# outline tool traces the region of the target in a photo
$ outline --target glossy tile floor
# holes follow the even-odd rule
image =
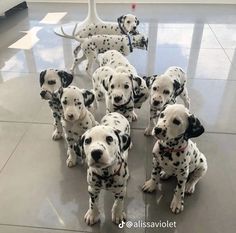
[[[86,166],[80,166],[70,169],[65,166],[66,155],[64,141],[55,142],[51,140],[52,126],[52,118],[47,103],[42,101],[39,96],[39,72],[43,69],[51,67],[65,69],[69,69],[72,61],[72,52],[75,42],[56,36],[53,32],[54,24],[48,24],[45,20],[40,22],[47,14],[60,12],[61,23],[84,20],[88,7],[84,4],[36,4],[29,4],[29,9],[21,11],[5,19],[0,19],[0,233],[39,233],[54,232],[63,233],[71,231],[80,232],[141,232],[210,233],[235,232],[236,226],[235,218],[236,206],[236,177],[235,173],[236,159],[236,112],[235,108],[236,88],[236,13],[236,6],[138,5],[135,13],[141,19],[140,30],[149,36],[149,51],[136,50],[128,57],[140,74],[162,73],[168,66],[175,65],[183,67],[188,72],[188,88],[191,99],[191,109],[205,125],[206,133],[195,140],[208,159],[209,170],[206,176],[199,184],[194,195],[185,199],[185,211],[179,215],[172,214],[169,209],[175,183],[174,179],[162,183],[162,190],[150,195],[141,193],[141,185],[150,175],[153,139],[144,137],[143,132],[148,120],[148,104],[138,111],[139,120],[132,125],[132,138],[134,146],[129,155],[129,164],[131,175],[128,185],[128,192],[125,204],[129,221],[176,221],[176,228],[119,228],[111,223],[111,208],[113,200],[111,193],[103,192],[100,201],[102,218],[100,223],[92,227],[86,226],[83,217],[88,207],[88,199],[86,179]],[[98,5],[98,11],[103,19],[113,20],[130,10],[130,5]],[[91,87],[91,83],[83,73],[76,76],[76,84],[81,87]],[[97,113],[98,120],[104,114],[104,108]]]

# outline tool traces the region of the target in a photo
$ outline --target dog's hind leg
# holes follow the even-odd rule
[[[70,69],[71,73],[74,74],[74,71],[77,66],[85,59],[85,55],[84,55],[80,58],[75,58],[72,65]]]
[[[206,160],[204,156],[201,156],[200,159],[200,166],[197,167],[189,176],[189,178],[185,186],[185,193],[190,194],[194,193],[195,189],[195,187],[198,182],[205,174],[207,170],[207,164]]]

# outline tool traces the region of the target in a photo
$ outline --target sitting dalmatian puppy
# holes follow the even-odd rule
[[[139,25],[139,21],[135,15],[129,14],[128,14],[120,16],[117,20],[117,23],[110,22],[102,23],[93,23],[88,25],[80,30],[76,32],[77,27],[77,23],[75,26],[73,36],[79,38],[87,38],[91,36],[98,35],[128,35],[126,34],[136,35],[140,33],[137,30],[137,26]],[[77,46],[74,51],[74,53],[75,59],[78,55],[78,53],[80,49],[80,46]],[[63,34],[63,29],[62,32]]]
[[[74,150],[74,146],[76,142],[78,142],[82,134],[87,130],[91,128],[97,124],[91,112],[85,107],[91,104],[87,102],[86,99],[89,91],[83,93],[78,87],[72,86],[68,86],[70,87],[60,89],[60,100],[63,111],[63,115],[62,122],[68,147],[67,153],[68,157],[66,163],[68,167],[72,167],[76,165],[77,161],[77,156]],[[94,97],[93,95],[93,99],[87,101],[92,102]],[[83,159],[81,156],[81,163]]]
[[[170,207],[173,213],[180,213],[184,208],[184,193],[192,194],[198,181],[204,176],[207,170],[207,162],[205,156],[200,152],[195,143],[194,143],[189,139],[191,138],[200,136],[204,131],[204,129],[199,120],[193,115],[189,113],[189,110],[182,105],[178,104],[168,105],[160,114],[157,124],[153,130],[153,133],[158,140],[153,149],[153,167],[151,177],[152,178],[144,183],[142,190],[148,192],[153,192],[156,188],[156,186],[159,181],[159,173],[163,178],[167,178],[170,176],[176,176],[178,182],[174,194]]]
[[[95,93],[95,97],[97,101],[101,101],[105,98],[106,102],[106,106],[107,112],[118,112],[125,116],[131,123],[133,120],[137,120],[137,116],[134,111],[134,108],[141,108],[143,102],[145,102],[148,97],[148,89],[146,85],[145,80],[138,76],[136,70],[122,54],[114,50],[110,50],[112,51],[108,51],[102,55],[101,62],[102,66],[95,71],[92,78],[93,84],[93,89]]]
[[[58,91],[60,87],[66,87],[70,85],[73,80],[73,76],[65,71],[52,69],[48,69],[43,71],[40,73],[40,84],[41,90],[40,95],[42,99],[47,100],[52,111],[54,120],[54,127],[55,129],[53,133],[52,138],[54,140],[58,140],[62,138],[63,130],[61,122],[62,111],[62,107],[60,103],[60,100]]]
[[[187,90],[186,83],[186,74],[181,68],[177,67],[169,67],[164,74],[160,75],[155,75],[148,77],[143,77],[146,81],[147,85],[150,90],[150,118],[148,126],[145,130],[145,135],[151,135],[152,130],[158,118],[160,113],[164,107],[168,104],[172,104],[176,102],[176,99],[179,95],[184,102],[184,103],[187,108],[189,108],[190,101]]]
[[[98,63],[99,65],[98,55],[112,49],[112,50],[116,50],[120,52],[124,55],[126,56],[130,53],[133,52],[133,48],[144,49],[148,50],[147,49],[148,45],[148,39],[143,35],[140,34],[136,35],[132,35],[134,36],[126,35],[95,35],[88,38],[78,38],[73,36],[67,35],[68,38],[75,39],[80,42],[80,49],[82,50],[83,54],[80,58],[77,57],[75,58],[71,69],[70,68],[72,75],[74,72],[75,67],[79,65],[83,60],[87,59],[88,61],[86,68],[86,71],[90,78],[91,76],[92,70],[92,65],[94,61]]]
[[[93,225],[100,220],[98,206],[99,194],[101,189],[109,190],[114,193],[115,201],[112,210],[112,221],[117,224],[123,221],[125,221],[126,217],[124,210],[124,199],[126,192],[127,181],[129,174],[127,163],[128,150],[131,142],[130,137],[130,127],[129,123],[125,117],[118,113],[109,113],[102,118],[100,125],[96,126],[84,133],[81,139],[80,144],[77,148],[77,152],[81,157],[81,154],[85,154],[86,159],[88,166],[87,174],[88,190],[90,198],[89,201],[89,208],[84,218],[87,225]]]

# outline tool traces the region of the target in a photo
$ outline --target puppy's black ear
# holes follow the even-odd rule
[[[131,142],[131,138],[128,134],[124,134],[121,136],[122,140],[122,150],[125,151],[130,147]]]
[[[44,83],[45,79],[44,79],[46,72],[46,70],[45,70],[41,72],[40,75],[40,86],[41,88]]]
[[[79,141],[79,142],[74,145],[74,150],[77,156],[81,158],[84,158],[85,157],[84,152],[84,148],[83,146],[85,137],[83,134],[82,136]]]
[[[185,138],[187,139],[197,137],[204,133],[204,128],[200,122],[198,118],[196,118],[193,114],[188,117],[188,122],[189,124],[187,130],[185,132]]]
[[[121,16],[118,18],[117,19],[118,24],[121,24],[123,20],[124,16],[123,14],[122,16]]]
[[[106,81],[107,81],[107,78],[105,82],[104,78],[102,82],[102,83],[105,90],[108,91],[108,85]],[[113,76],[111,75],[109,78],[109,84]]]
[[[58,90],[59,97],[61,100],[61,98],[63,94],[63,87],[60,87]]]
[[[57,75],[58,73],[58,75],[61,79],[62,87],[67,87],[72,83],[73,79],[73,75],[69,73],[68,73],[65,71],[58,71]]]
[[[82,92],[84,99],[84,105],[87,107],[91,106],[91,105],[94,101],[95,100],[95,96],[93,92],[94,91],[91,91],[83,89]]]
[[[141,86],[142,82],[142,79],[139,77],[137,76],[132,79],[138,84],[136,85]]]
[[[156,75],[152,75],[154,76],[144,76],[142,77],[145,81],[148,88],[150,89],[153,83],[158,76]]]
[[[138,95],[140,91],[140,87],[142,83],[142,81],[141,77],[135,76],[137,77],[133,77],[133,89],[134,95]]]
[[[183,91],[184,87],[180,85],[180,83],[176,80],[174,80],[173,86],[174,90],[174,93],[175,97],[180,95]]]

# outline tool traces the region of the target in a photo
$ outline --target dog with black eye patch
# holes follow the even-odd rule
[[[68,146],[67,155],[68,157],[66,163],[68,167],[72,167],[76,165],[77,161],[77,156],[74,149],[75,143],[77,143],[84,132],[97,124],[92,113],[85,107],[90,105],[94,100],[94,96],[92,92],[88,91],[83,91],[77,87],[73,86],[70,86],[66,88],[62,88],[59,90],[60,96],[60,100],[63,111],[62,123]],[[84,157],[78,157],[82,163]],[[88,95],[90,95],[93,97],[88,99]]]
[[[207,172],[207,162],[205,156],[200,152],[195,143],[190,140],[190,138],[198,137],[204,132],[204,128],[196,117],[192,114],[190,114],[189,110],[182,105],[178,104],[169,105],[161,112],[157,123],[153,130],[153,135],[158,139],[152,151],[153,155],[153,165],[151,177],[148,181],[146,181],[142,188],[144,192],[153,192],[156,188],[160,177],[166,179],[171,176],[175,176],[177,179],[177,184],[170,207],[173,213],[180,213],[184,208],[184,193],[191,194],[195,191],[195,187],[198,182]]]
[[[41,98],[47,101],[48,101],[49,107],[50,107],[53,114],[54,122],[54,131],[52,137],[53,140],[58,140],[62,138],[63,134],[63,130],[61,122],[62,111],[62,107],[60,103],[60,99],[58,91],[60,87],[66,87],[70,85],[72,83],[73,79],[73,75],[62,70],[50,69],[49,69],[42,71],[40,74],[40,86],[41,90],[40,94]]]
[[[124,209],[124,200],[126,193],[127,180],[129,176],[129,173],[127,164],[128,150],[131,146],[130,133],[130,126],[128,121],[125,117],[118,113],[114,112],[106,115],[102,118],[100,125],[96,126],[84,133],[78,146],[76,151],[78,155],[84,154],[88,165],[87,176],[89,197],[89,208],[84,218],[87,225],[92,225],[99,221],[100,217],[99,216],[98,202],[100,190],[103,189],[111,191],[114,195],[115,199],[112,210],[112,221],[117,224],[118,224],[126,219],[126,215]]]
[[[188,93],[186,85],[187,78],[185,73],[182,68],[173,66],[167,69],[164,74],[160,75],[155,75],[147,77],[143,77],[146,81],[147,86],[150,90],[150,114],[149,123],[144,133],[147,136],[151,135],[153,127],[155,125],[161,111],[167,104],[171,104],[175,103],[178,96],[183,100],[186,107],[189,108],[190,100],[188,96]]]

